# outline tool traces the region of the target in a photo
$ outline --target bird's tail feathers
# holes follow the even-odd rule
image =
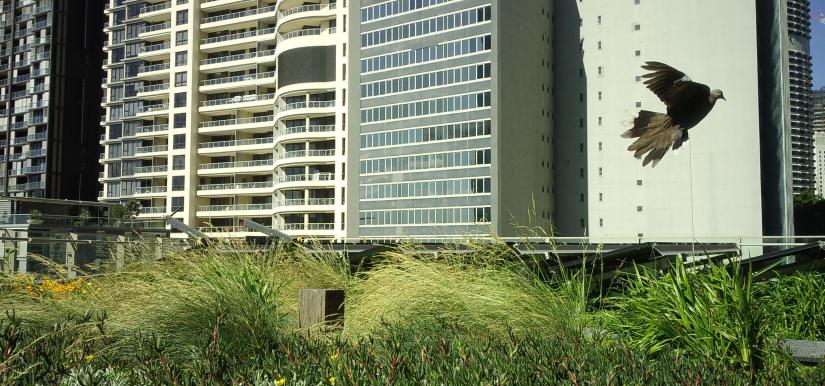
[[[655,167],[665,154],[676,139],[681,136],[681,131],[678,126],[673,125],[671,118],[665,114],[642,110],[635,119],[633,128],[626,131],[621,135],[624,138],[637,138],[626,150],[634,152],[634,157],[640,159],[644,156],[643,167],[652,162]]]
[[[621,137],[626,138],[635,138],[643,136],[648,130],[652,129],[661,128],[669,118],[666,114],[658,113],[645,110],[641,110],[636,118],[633,119],[633,127],[622,134]]]

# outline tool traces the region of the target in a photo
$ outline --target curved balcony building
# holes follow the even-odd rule
[[[299,237],[340,238],[344,235],[343,127],[345,80],[342,54],[347,38],[335,28],[345,12],[333,1],[322,0],[310,5],[298,0],[143,0],[110,0],[106,70],[109,78],[104,86],[112,97],[103,104],[107,111],[102,123],[106,126],[103,182],[105,187],[102,199],[114,201],[137,200],[146,210],[140,216],[154,216],[176,212],[175,217],[212,235],[239,237],[254,235],[242,225],[246,218]]]

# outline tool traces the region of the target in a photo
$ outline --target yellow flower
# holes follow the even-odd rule
[[[94,355],[93,355],[89,354],[91,355],[87,355],[83,358],[88,362],[90,362],[94,359]]]
[[[338,355],[337,353],[330,355],[330,359],[333,360],[333,361],[338,359]]]
[[[275,385],[277,386],[281,386],[285,385],[286,381],[286,380],[283,376],[275,381]]]
[[[328,380],[331,385],[334,385],[335,383],[336,378],[333,376],[334,377],[330,377]]]

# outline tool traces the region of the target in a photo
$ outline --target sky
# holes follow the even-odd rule
[[[811,0],[812,16],[812,35],[811,48],[813,59],[813,78],[814,89],[819,89],[825,86],[825,0]]]

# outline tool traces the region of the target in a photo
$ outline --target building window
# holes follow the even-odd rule
[[[598,75],[603,75],[603,68],[604,67],[600,66],[598,68]]]
[[[185,168],[185,156],[183,155],[176,155],[174,156],[173,157],[173,170],[184,170]]]
[[[181,52],[177,52],[175,55],[175,65],[178,66],[186,65],[187,63],[188,53],[187,51],[183,51]]]
[[[599,221],[599,226],[602,227],[604,226],[604,222],[603,218],[600,218]]]
[[[641,55],[641,51],[640,50],[636,50],[635,52],[635,56],[638,57],[642,56]]]
[[[184,185],[185,177],[183,176],[173,176],[172,179],[172,191],[183,191],[184,189]]]
[[[186,145],[186,135],[184,134],[178,134],[173,136],[173,149],[184,149]]]
[[[177,72],[179,73],[175,73],[175,85],[176,87],[185,86],[187,85],[187,73],[185,72]]]
[[[598,15],[600,16],[597,16],[597,24],[600,24],[598,25],[602,24],[602,16]]]
[[[602,48],[602,41],[598,41],[597,44],[598,51],[599,50],[603,49]]]
[[[187,101],[187,94],[186,92],[183,92],[179,93],[175,93],[174,96],[174,107],[178,108],[179,107],[186,107]]]
[[[603,117],[599,116],[601,117],[598,117],[598,124],[601,125],[602,125],[603,121]]]
[[[177,31],[175,37],[176,35],[176,45],[179,46],[188,44],[188,32],[186,31]]]
[[[599,151],[603,150],[603,142],[598,142],[598,149]]]
[[[643,212],[643,206],[637,206],[637,212]]]
[[[183,25],[188,23],[188,12],[187,10],[183,10],[181,11],[177,11],[176,16],[176,25]]]
[[[599,166],[598,171],[599,176],[603,176],[603,169],[604,168],[600,167]]]
[[[641,28],[640,24],[636,23],[634,23],[633,26],[633,30],[635,31],[639,31]]]
[[[637,186],[641,186],[643,185],[643,181],[641,180],[637,180]]]
[[[642,103],[638,101],[635,104],[636,107],[639,108],[642,106]]]
[[[186,198],[182,197],[172,197],[171,201],[172,205],[171,209],[173,212],[183,210],[185,201],[184,199]]]
[[[178,113],[174,114],[174,128],[185,128],[186,126],[186,113]]]
[[[603,202],[603,193],[600,192],[598,196],[599,200],[599,202]]]
[[[636,82],[641,82],[642,78],[641,76],[636,76],[635,79]]]

